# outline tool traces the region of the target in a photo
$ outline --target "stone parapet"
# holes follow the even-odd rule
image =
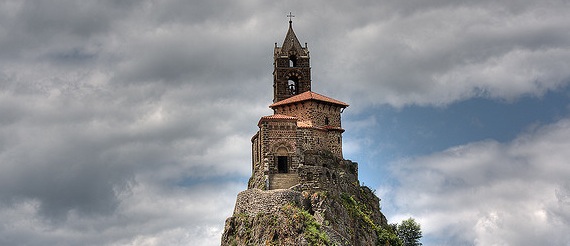
[[[287,204],[293,204],[302,207],[303,201],[303,197],[300,192],[288,189],[269,190],[265,191],[258,189],[249,189],[244,191],[243,191],[238,194],[234,211],[234,216],[241,214],[245,214],[249,216],[254,216],[260,213],[274,213],[278,212],[280,208]]]

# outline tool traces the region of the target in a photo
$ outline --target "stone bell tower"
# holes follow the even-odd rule
[[[273,73],[274,81],[274,97],[273,102],[277,102],[298,94],[311,90],[311,75],[309,57],[309,53],[306,42],[304,48],[300,43],[295,34],[292,27],[292,22],[290,19],[288,31],[281,47],[278,47],[276,42],[275,44],[274,53],[274,69]]]

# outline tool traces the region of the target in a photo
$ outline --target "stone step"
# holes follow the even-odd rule
[[[298,184],[300,180],[299,179],[298,175],[295,173],[283,173],[279,174],[274,174],[270,175],[269,179],[270,181],[270,187],[269,187],[271,190],[276,189],[287,189],[293,186]]]

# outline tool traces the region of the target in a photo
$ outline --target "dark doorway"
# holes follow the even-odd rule
[[[278,163],[277,167],[278,169],[278,173],[288,173],[288,157],[286,156],[278,156]]]

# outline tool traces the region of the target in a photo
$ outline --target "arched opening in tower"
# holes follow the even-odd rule
[[[290,95],[294,95],[298,94],[298,83],[297,78],[289,78],[288,81],[288,88]]]
[[[289,67],[297,67],[297,59],[295,55],[291,55],[289,58]]]

